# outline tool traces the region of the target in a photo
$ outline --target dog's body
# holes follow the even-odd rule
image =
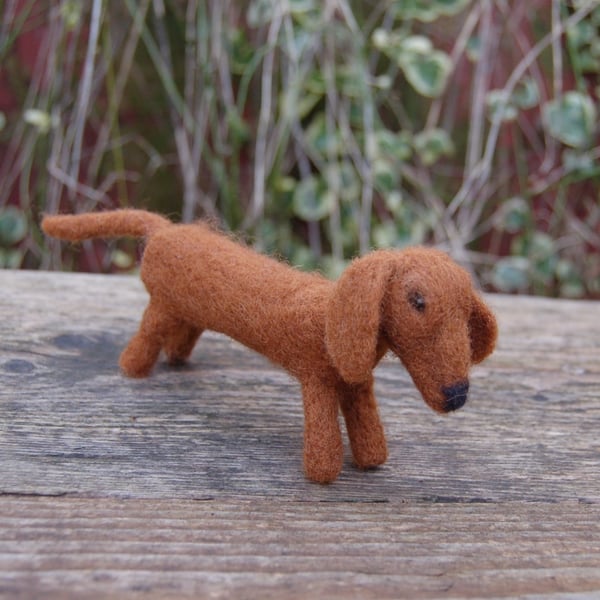
[[[221,332],[264,355],[301,380],[317,371],[324,372],[330,367],[324,345],[325,305],[333,285],[321,276],[293,270],[278,261],[262,256],[214,231],[204,224],[195,224],[163,229],[150,238],[145,250],[141,276],[152,298],[152,302],[160,305],[158,310],[162,314],[171,312],[168,307],[176,308],[177,314],[169,315],[179,321],[184,329],[189,322],[197,327]],[[163,277],[168,273],[185,273],[187,277],[171,277],[167,286]],[[188,357],[175,355],[168,358],[175,361]]]
[[[373,369],[389,348],[400,357],[429,405],[442,413],[461,407],[467,398],[469,365],[482,360],[493,350],[497,332],[494,316],[474,292],[468,275],[441,252],[420,248],[401,251],[378,251],[354,261],[337,283],[316,274],[304,273],[243,246],[203,224],[174,225],[162,217],[144,211],[126,210],[84,215],[45,217],[42,228],[52,236],[75,241],[96,237],[136,236],[147,240],[140,273],[151,297],[139,330],[121,355],[120,364],[127,376],[148,376],[162,349],[171,363],[185,362],[202,332],[207,329],[224,333],[281,365],[301,382],[305,417],[304,464],[307,477],[320,483],[335,480],[342,466],[342,440],[337,418],[339,406],[344,414],[355,463],[363,469],[380,465],[388,458],[386,444],[373,393]]]

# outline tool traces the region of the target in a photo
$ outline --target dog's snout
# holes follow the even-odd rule
[[[469,381],[461,381],[457,383],[443,388],[442,391],[445,398],[445,411],[448,412],[454,411],[462,407],[466,403],[469,386]]]

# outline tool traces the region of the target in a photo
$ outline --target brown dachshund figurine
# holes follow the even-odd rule
[[[44,217],[42,228],[49,235],[73,241],[99,237],[133,236],[147,238],[140,274],[151,298],[138,331],[121,355],[120,365],[125,374],[138,378],[149,375],[162,349],[171,364],[185,362],[202,332],[207,329],[224,333],[282,366],[301,383],[304,407],[304,464],[306,476],[316,482],[332,482],[342,469],[343,447],[337,412],[342,408],[354,460],[361,469],[381,465],[387,459],[387,447],[374,396],[372,370],[389,349],[400,358],[428,405],[442,414],[460,408],[467,400],[469,367],[487,357],[495,347],[497,328],[495,317],[475,291],[469,275],[446,255],[433,249],[379,250],[354,260],[335,283],[317,274],[302,272],[247,248],[205,224],[175,225],[162,216],[139,210],[122,210],[81,215]]]

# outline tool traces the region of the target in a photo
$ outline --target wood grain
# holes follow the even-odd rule
[[[0,564],[5,572],[0,588],[1,597],[34,597],[33,592],[44,590],[44,597],[107,597],[151,598],[187,597],[204,598],[360,598],[376,600],[390,598],[527,597],[565,598],[568,591],[591,592],[600,590],[600,506],[575,503],[544,505],[528,503],[485,504],[377,503],[325,503],[276,501],[227,501],[76,499],[4,498],[0,518]]]
[[[386,359],[376,372],[376,388],[391,457],[383,468],[365,473],[351,466],[348,448],[342,477],[330,486],[305,482],[301,469],[302,411],[298,384],[261,357],[218,334],[204,334],[188,367],[174,370],[161,364],[151,378],[133,381],[119,375],[117,357],[137,325],[147,298],[138,278],[0,271],[0,598],[48,597],[214,597],[218,598],[393,597],[532,597],[600,594],[600,434],[600,304],[503,296],[489,297],[500,321],[500,341],[495,355],[473,371],[470,399],[463,410],[443,418],[424,406],[406,372],[396,360]]]

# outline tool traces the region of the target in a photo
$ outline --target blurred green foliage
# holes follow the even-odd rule
[[[595,1],[509,2],[454,0],[319,1],[315,0],[170,0],[61,2],[26,2],[21,13],[14,12],[14,3],[1,2],[0,59],[4,85],[9,74],[16,105],[0,112],[0,178],[0,265],[46,268],[74,264],[73,250],[46,245],[36,225],[41,212],[96,210],[112,206],[145,206],[188,221],[200,217],[214,218],[228,228],[245,231],[259,249],[285,256],[295,264],[336,276],[351,257],[374,248],[426,243],[440,246],[471,268],[487,289],[575,297],[600,296],[600,211],[598,192],[600,146],[597,121],[600,74],[600,6]],[[123,269],[132,266],[133,247],[118,243],[102,253],[97,245],[86,245],[78,264],[91,269]],[[22,68],[19,50],[33,29],[43,41],[30,71]]]
[[[18,268],[22,262],[23,256],[23,250],[17,246],[27,236],[28,230],[28,224],[27,219],[22,210],[14,206],[0,207],[0,268]]]

